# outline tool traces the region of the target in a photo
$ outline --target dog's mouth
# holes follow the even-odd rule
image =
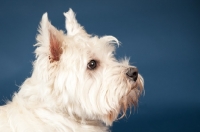
[[[133,107],[131,106],[137,107],[138,103],[138,100],[141,94],[143,93],[144,89],[144,82],[142,77],[140,76],[142,75],[139,75],[137,80],[133,83],[130,89],[126,95],[122,97],[121,102],[121,110],[122,114],[119,119],[123,118],[126,114],[127,109]]]
[[[135,84],[132,86],[130,91],[129,92],[130,94],[131,90],[133,90],[138,87],[138,84],[136,83],[134,83]]]

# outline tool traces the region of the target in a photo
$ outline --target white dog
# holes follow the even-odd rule
[[[74,13],[71,9],[65,13],[67,34],[53,27],[49,21],[46,12],[43,16],[40,24],[39,33],[37,36],[37,47],[35,51],[36,55],[36,59],[33,64],[33,69],[32,76],[25,81],[20,88],[19,92],[14,94],[12,101],[3,106],[0,107],[0,132],[105,132],[109,131],[108,127],[112,125],[113,121],[117,120],[119,116],[123,117],[126,113],[127,108],[133,105],[137,105],[138,99],[143,90],[143,80],[136,67],[130,66],[128,60],[118,61],[114,58],[115,44],[119,45],[119,41],[114,36],[106,36],[100,37],[87,34],[83,27],[78,24]]]

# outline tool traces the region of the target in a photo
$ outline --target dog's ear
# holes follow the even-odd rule
[[[70,8],[68,12],[64,13],[64,14],[66,18],[66,22],[65,24],[67,32],[67,35],[71,35],[72,36],[78,34],[82,34],[80,33],[85,34],[86,34],[85,30],[84,29],[77,21],[75,17],[75,13],[73,12],[71,8]]]
[[[50,62],[58,61],[60,58],[61,53],[62,55],[62,46],[64,34],[63,32],[58,30],[53,26],[51,24],[48,19],[47,13],[45,13],[42,17],[42,19],[40,23],[39,32],[38,36],[37,34],[37,39],[38,43],[35,45],[39,47],[36,50],[36,56],[44,55],[49,57]]]

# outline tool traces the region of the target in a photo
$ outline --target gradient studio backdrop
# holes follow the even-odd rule
[[[200,2],[197,0],[123,0],[108,0],[100,1],[90,0],[75,2],[70,2],[66,0],[48,0],[48,2],[44,0],[34,0],[30,1],[24,0],[10,1],[1,1],[0,6],[0,104],[3,105],[5,100],[10,99],[14,91],[17,91],[22,82],[31,75],[32,65],[31,63],[34,59],[34,52],[35,37],[37,33],[37,28],[43,13],[47,12],[52,24],[59,29],[65,29],[65,19],[63,13],[67,11],[70,7],[76,12],[79,23],[84,26],[88,33],[92,34],[96,34],[100,36],[107,35],[112,35],[116,37],[123,43],[117,50],[117,58],[121,58],[127,56],[131,58],[131,62],[138,67],[145,80],[145,96],[140,98],[139,104],[139,108],[128,117],[116,122],[112,128],[112,132],[195,132],[200,131]]]

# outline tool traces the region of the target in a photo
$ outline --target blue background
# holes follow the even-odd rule
[[[126,56],[130,57],[132,64],[138,67],[145,80],[145,96],[141,97],[139,102],[139,106],[136,111],[119,121],[115,122],[112,128],[113,132],[181,132],[195,132],[200,131],[200,2],[197,0],[112,0],[99,1],[95,0],[78,1],[70,2],[66,0],[34,0],[30,1],[26,0],[10,0],[8,1],[1,1],[0,6],[0,104],[4,104],[4,101],[11,98],[13,92],[18,90],[18,86],[31,74],[32,66],[31,62],[34,60],[34,49],[33,45],[36,41],[35,38],[40,20],[44,12],[48,12],[49,18],[54,26],[60,29],[65,29],[65,19],[62,13],[67,11],[70,7],[76,12],[79,23],[84,26],[88,33],[92,34],[96,34],[100,36],[107,35],[112,35],[116,37],[123,43],[117,50],[117,58],[122,58]]]

